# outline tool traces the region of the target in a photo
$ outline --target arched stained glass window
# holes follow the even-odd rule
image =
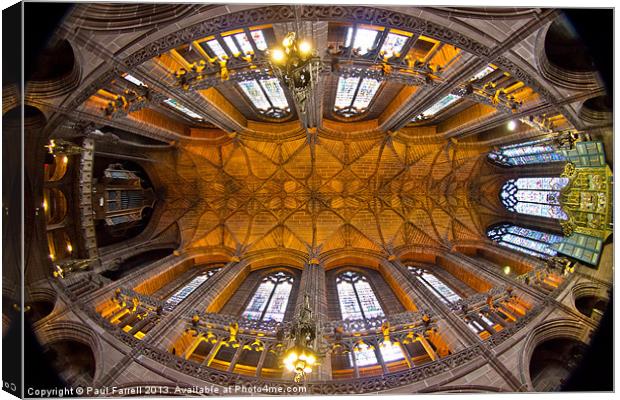
[[[337,286],[341,315],[344,320],[348,319],[352,320],[373,318],[378,317],[383,317],[384,313],[380,304],[375,294],[366,277],[356,272],[348,271],[340,274],[337,278]]]
[[[408,266],[409,271],[413,273],[420,282],[425,286],[439,299],[446,304],[450,304],[456,302],[462,298],[434,275],[423,269],[413,266]]]
[[[569,178],[541,177],[535,178],[526,178],[512,179],[507,181],[502,188],[500,195],[502,202],[509,211],[530,215],[567,220],[568,216],[562,209],[560,203],[560,190],[568,184]]]
[[[490,160],[494,161],[498,164],[506,166],[513,166],[553,162],[566,161],[566,156],[560,152],[557,145],[553,140],[546,138],[513,145],[505,146],[496,151],[490,152],[488,156]]]
[[[339,274],[336,280],[339,301],[341,313],[343,320],[354,320],[381,317],[385,315],[381,306],[374,292],[367,279],[364,275],[350,271]],[[357,346],[354,352],[356,364],[360,367],[377,364],[378,360],[375,350],[364,343]],[[389,362],[404,359],[404,355],[400,346],[396,344],[389,344],[383,343],[379,349],[384,362]]]
[[[270,320],[281,322],[284,318],[293,284],[293,277],[286,273],[282,272],[278,272],[265,277],[262,281],[255,292],[250,302],[244,311],[243,316],[249,319],[255,320],[272,321]]]
[[[180,303],[184,300],[193,292],[205,282],[222,269],[220,268],[215,268],[204,272],[194,278],[187,284],[176,292],[165,301],[164,308],[167,311],[171,311]]]
[[[254,79],[238,82],[239,86],[247,97],[249,98],[260,114],[274,118],[282,118],[290,114],[290,107],[283,90],[277,78],[269,78],[258,80]]]
[[[344,117],[351,117],[365,112],[376,94],[381,84],[379,80],[370,78],[352,77],[339,77],[336,96],[334,106],[334,112]]]
[[[563,241],[563,236],[546,233],[517,226],[506,224],[490,228],[487,232],[488,237],[502,246],[543,259],[557,255],[557,250],[552,246]]]

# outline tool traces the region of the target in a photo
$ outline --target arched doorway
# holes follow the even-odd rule
[[[580,341],[570,338],[555,338],[543,342],[537,345],[533,351],[529,366],[530,376],[535,391],[541,392],[558,391],[562,390],[562,386],[569,377],[571,373],[580,362],[586,350],[586,345]]]
[[[74,340],[66,339],[57,341],[45,346],[45,356],[63,380],[70,386],[91,386],[95,376],[96,364],[94,354],[92,350],[88,345]]]
[[[604,313],[607,308],[608,300],[598,296],[591,295],[579,297],[575,299],[575,305],[578,311],[587,317],[592,318],[596,320],[600,320]]]

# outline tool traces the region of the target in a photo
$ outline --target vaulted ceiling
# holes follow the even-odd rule
[[[216,146],[193,144],[182,145],[176,156],[159,154],[155,170],[165,189],[165,210],[161,218],[159,230],[166,229],[170,220],[178,221],[182,237],[182,246],[186,248],[227,248],[234,253],[244,253],[276,248],[283,248],[316,255],[343,248],[349,248],[389,253],[403,246],[448,246],[451,241],[479,238],[482,231],[474,208],[468,199],[468,186],[481,160],[479,152],[458,149],[447,143],[410,145],[390,138],[350,142],[320,138],[315,141],[302,138],[278,143],[238,139]]]

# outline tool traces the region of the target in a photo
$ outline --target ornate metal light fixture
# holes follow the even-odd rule
[[[273,48],[268,51],[271,67],[274,74],[292,93],[300,114],[306,113],[306,104],[314,87],[318,81],[321,65],[320,58],[310,42],[306,40],[298,41],[296,32],[288,32],[282,42],[282,46]]]
[[[293,325],[289,334],[289,338],[293,340],[293,346],[288,349],[284,354],[283,358],[284,366],[290,371],[295,373],[294,381],[298,383],[305,379],[306,374],[311,373],[314,367],[317,363],[318,355],[316,349],[317,325],[312,316],[312,312],[309,303],[309,298],[307,294],[304,297],[304,306],[299,313],[298,319],[294,321]]]

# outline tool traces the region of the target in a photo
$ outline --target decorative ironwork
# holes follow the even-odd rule
[[[313,318],[308,295],[304,294],[304,304],[299,313],[298,318],[294,321],[288,336],[293,342],[293,346],[287,350],[283,357],[285,367],[290,371],[295,373],[294,381],[298,383],[305,379],[306,374],[311,373],[319,355],[317,352],[317,323]]]
[[[155,92],[151,89],[142,85],[136,85],[134,89],[126,89],[122,95],[117,95],[116,98],[109,102],[103,110],[107,117],[116,118],[124,116],[130,113],[141,109],[152,103],[158,103],[164,100],[165,96]]]

